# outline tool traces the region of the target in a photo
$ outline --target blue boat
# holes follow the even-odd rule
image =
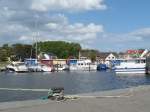
[[[108,69],[107,65],[105,64],[100,64],[97,66],[97,70],[102,71],[104,71]]]

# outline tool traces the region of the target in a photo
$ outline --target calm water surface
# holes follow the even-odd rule
[[[125,88],[133,86],[144,85],[149,85],[150,83],[150,77],[145,75],[119,76],[117,75],[113,72],[64,72],[44,73],[2,73],[1,71],[0,76],[0,88],[15,88],[34,89],[48,89],[52,87],[64,87],[65,91],[65,94],[73,94],[84,93],[100,91],[116,89]],[[0,102],[11,101],[21,100],[38,99],[42,97],[47,95],[47,92],[42,92],[22,91],[16,91],[0,90]]]

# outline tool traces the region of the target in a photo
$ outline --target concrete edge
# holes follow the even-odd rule
[[[134,87],[129,88],[121,89],[106,91],[96,92],[84,94],[68,95],[65,96],[68,97],[77,97],[81,98],[80,97],[82,98],[82,96],[85,96],[85,98],[88,98],[88,96],[95,97],[116,96],[122,94],[128,93],[132,91],[133,92],[134,90],[135,94],[137,92],[150,90],[150,85],[146,85],[142,86]],[[32,100],[20,101],[8,102],[4,102],[0,103],[0,111],[10,109],[19,108],[28,107],[41,105],[50,103],[51,101],[51,103],[55,101],[47,100],[38,99],[36,100]]]

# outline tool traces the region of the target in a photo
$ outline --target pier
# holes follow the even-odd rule
[[[112,96],[116,96],[120,94],[128,92],[133,89],[132,94],[132,95],[128,97],[98,97],[100,98],[94,97],[82,97],[75,99],[71,100],[61,101],[44,100],[40,100],[22,101],[10,102],[0,103],[0,111],[7,112],[43,112],[47,111],[56,112],[149,112],[150,108],[149,106],[150,102],[150,98],[149,100],[150,94],[150,86],[140,86],[142,87],[130,88],[129,88],[125,90],[120,90],[101,92],[87,94],[93,96],[99,95],[100,96],[104,95],[106,96],[110,95]]]

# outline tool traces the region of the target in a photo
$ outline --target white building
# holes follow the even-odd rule
[[[111,67],[111,61],[116,59],[117,58],[117,54],[115,53],[106,52],[102,52],[98,54],[96,58],[98,64],[99,63],[105,64],[109,67]]]
[[[105,59],[105,63],[110,69],[111,67],[111,62],[112,60],[116,60],[118,58],[112,53],[110,53]]]

